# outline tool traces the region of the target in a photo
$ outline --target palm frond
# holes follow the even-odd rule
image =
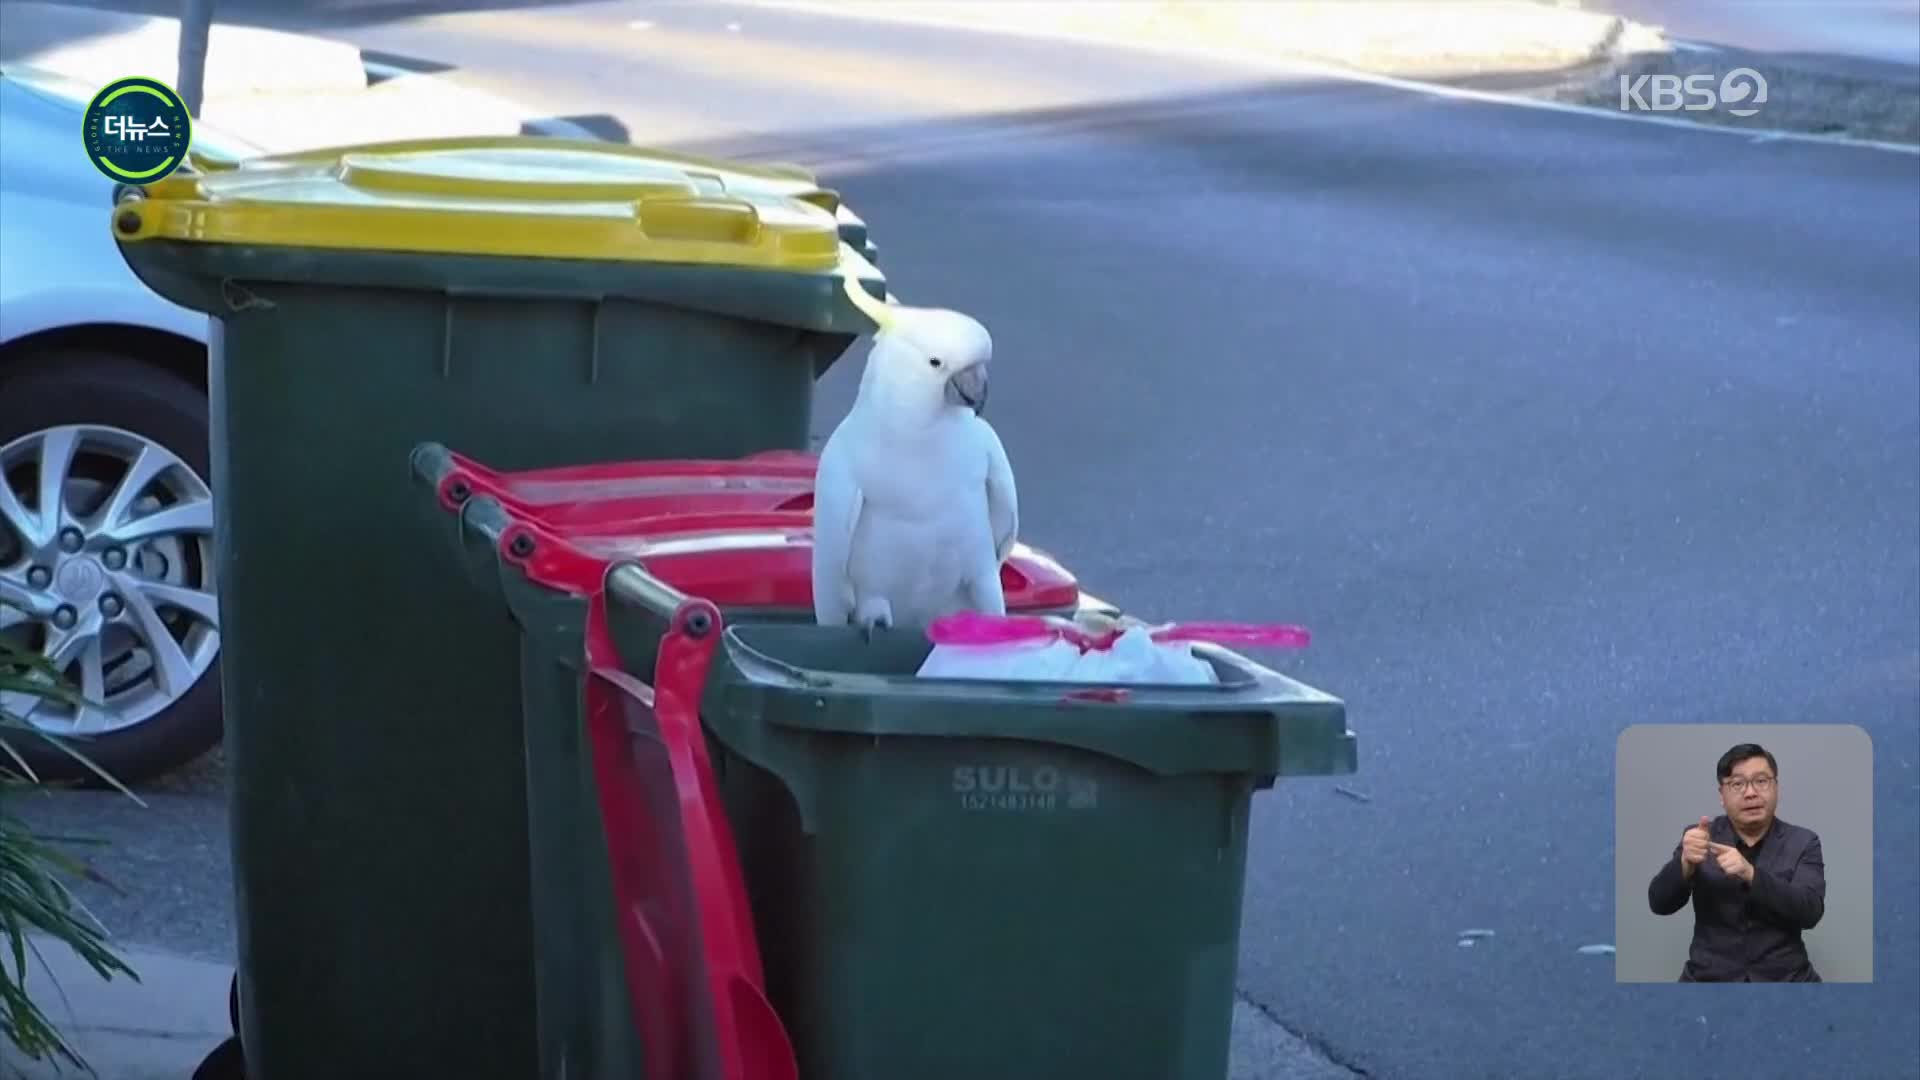
[[[9,1042],[31,1062],[54,1060],[94,1076],[94,1071],[49,1019],[28,989],[30,953],[44,973],[35,936],[42,936],[71,949],[103,980],[124,974],[138,982],[138,974],[112,950],[107,930],[63,883],[62,876],[104,881],[91,867],[51,845],[61,841],[31,832],[5,805],[7,787],[38,786],[38,777],[6,736],[39,738],[66,752],[138,803],[138,797],[60,737],[46,732],[0,707],[0,838],[0,1041]],[[19,694],[71,704],[86,703],[45,657],[0,639],[0,694]],[[9,760],[19,775],[6,778]]]
[[[103,708],[101,703],[91,701],[71,686],[47,657],[0,639],[0,694],[24,695],[77,708]],[[70,739],[49,733],[0,707],[0,782],[5,782],[10,772],[30,784],[41,783],[38,776],[15,746],[13,740],[30,738],[40,740],[72,758],[103,781],[143,807],[145,803],[132,791],[70,743]],[[0,606],[18,606],[0,597]]]

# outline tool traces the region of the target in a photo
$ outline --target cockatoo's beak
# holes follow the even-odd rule
[[[951,404],[964,406],[972,409],[976,415],[982,414],[988,397],[989,381],[987,363],[981,362],[956,371],[947,381],[944,393],[946,401]]]

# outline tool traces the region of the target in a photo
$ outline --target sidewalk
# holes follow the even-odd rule
[[[116,950],[139,977],[138,983],[121,976],[105,982],[70,949],[47,938],[35,938],[40,960],[29,954],[27,987],[55,1027],[73,1044],[102,1080],[186,1080],[205,1056],[232,1032],[227,1007],[231,968],[146,949],[121,947]],[[24,1066],[26,1080],[68,1080],[85,1074],[71,1067],[44,1062]],[[23,1065],[14,1049],[0,1041],[0,1078]]]
[[[36,938],[44,966],[30,958],[28,986],[56,1027],[72,1042],[102,1080],[187,1080],[201,1060],[231,1033],[227,1004],[232,966],[194,960],[154,950],[121,947],[118,952],[139,975],[139,983],[124,977],[104,982],[70,950],[45,938]],[[1230,1080],[1352,1080],[1355,1074],[1328,1061],[1245,1002],[1235,1002]],[[24,1068],[23,1080],[68,1080],[85,1075],[68,1066],[62,1071],[45,1062]],[[9,1070],[20,1066],[11,1047],[0,1042],[0,1079],[13,1080]]]
[[[540,115],[536,110],[462,87],[444,77],[405,72],[365,62],[356,46],[307,35],[217,23],[210,32],[200,123],[269,153],[352,143],[457,135],[512,135],[524,132],[579,138],[593,137],[576,125]],[[0,64],[28,66],[66,77],[80,87],[96,87],[129,74],[147,75],[177,87],[179,21],[39,2],[0,2]]]
[[[146,75],[178,88],[179,20],[46,3],[5,1],[0,3],[0,62],[21,61],[96,86],[133,74]],[[209,101],[256,94],[364,91],[368,82],[358,50],[352,46],[314,37],[258,28],[215,24],[209,34],[203,97]]]
[[[1558,71],[1606,60],[1626,37],[1645,41],[1649,31],[1617,16],[1580,10],[1576,3],[1535,0],[1373,0],[1257,2],[1242,0],[998,0],[990,4],[969,0],[749,0],[759,6],[807,11],[844,17],[1013,32],[1116,44],[1199,49],[1218,54],[1326,65],[1387,76],[1431,78]]]
[[[1717,87],[1736,70],[1758,71],[1769,85],[1763,108],[1748,117],[1697,103],[1641,112],[1646,119],[1804,136],[1841,137],[1895,146],[1920,144],[1920,101],[1912,65],[1856,58],[1842,63],[1830,55],[1701,47],[1669,40],[1664,28],[1606,12],[1583,10],[1579,0],[1271,0],[1077,0],[1071,4],[1048,0],[745,0],[756,5],[858,20],[901,22],[1179,52],[1245,62],[1270,63],[1352,79],[1392,82],[1409,89],[1624,114],[1632,102],[1622,89],[1654,80],[1677,88],[1686,78]]]

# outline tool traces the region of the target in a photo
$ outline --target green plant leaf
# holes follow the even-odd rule
[[[111,948],[105,927],[59,878],[63,875],[113,885],[85,862],[53,847],[57,840],[35,834],[7,811],[4,799],[7,787],[41,787],[38,777],[5,735],[37,737],[55,746],[142,806],[146,804],[116,779],[62,739],[0,709],[0,749],[26,779],[0,785],[0,930],[13,966],[0,962],[0,1041],[10,1043],[30,1061],[55,1060],[95,1076],[93,1069],[50,1021],[28,990],[29,954],[46,967],[33,935],[43,935],[74,951],[102,980],[123,974],[138,982],[138,974]],[[46,658],[9,641],[0,641],[0,692],[19,693],[70,704],[93,705],[72,689]],[[55,992],[65,994],[54,979]]]

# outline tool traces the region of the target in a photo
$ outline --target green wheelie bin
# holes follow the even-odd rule
[[[133,272],[164,297],[211,315],[212,474],[241,1001],[240,1025],[250,1076],[273,1080],[385,1076],[555,1077],[536,1052],[525,779],[515,626],[405,525],[417,518],[405,461],[418,440],[441,439],[513,469],[595,460],[737,455],[807,445],[814,380],[868,327],[841,290],[847,275],[874,291],[885,286],[823,201],[767,189],[716,187],[708,172],[625,150],[531,138],[376,146],[166,178],[118,204],[107,222]]]
[[[857,628],[740,620],[726,626],[714,651],[700,710],[754,913],[769,998],[792,1037],[802,1080],[897,1080],[904,1077],[993,1077],[997,1080],[1222,1080],[1228,1071],[1251,797],[1280,778],[1354,773],[1358,757],[1344,702],[1214,645],[1194,648],[1217,672],[1216,684],[1112,686],[918,677],[932,644],[923,633],[902,627],[864,639]],[[609,629],[628,671],[649,663],[673,590],[629,562],[607,574]]]
[[[570,1080],[628,1080],[690,1040],[665,1037],[650,1046],[632,1015],[660,1013],[630,987],[646,968],[616,947],[623,926],[615,870],[640,855],[621,850],[604,817],[621,793],[609,790],[602,775],[625,757],[594,738],[591,690],[605,691],[588,664],[589,612],[615,552],[643,552],[653,573],[696,592],[726,619],[810,624],[810,508],[812,477],[804,462],[725,461],[617,462],[503,474],[430,441],[414,449],[410,465],[424,502],[434,508],[451,543],[442,547],[478,590],[510,614],[521,635],[518,692],[524,713],[539,1042],[542,1062],[567,1061]],[[1002,572],[1010,610],[1032,614],[1069,612],[1101,603],[1080,593],[1075,579],[1043,553],[1019,544]],[[659,685],[656,660],[672,612],[643,607],[628,611],[621,668],[641,685]],[[644,905],[670,924],[675,890],[665,889]],[[664,958],[684,942],[662,942]]]

